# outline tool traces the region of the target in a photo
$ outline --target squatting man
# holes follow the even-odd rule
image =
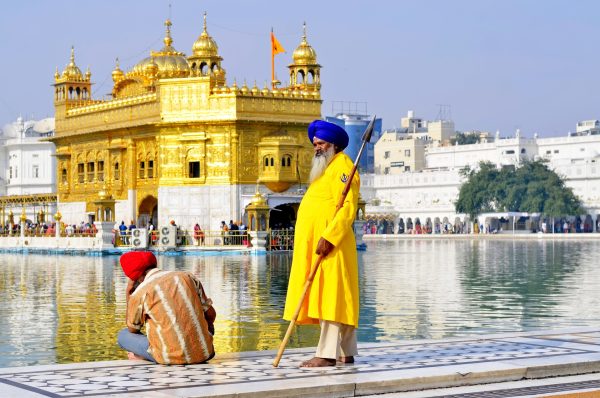
[[[129,279],[126,291],[126,321],[127,327],[118,333],[118,344],[128,352],[129,359],[144,359],[161,364],[185,364],[204,363],[215,356],[213,344],[214,326],[216,314],[211,301],[207,296],[200,281],[192,273],[181,271],[165,271],[157,269],[157,260],[153,253],[146,251],[134,251],[123,254],[120,258],[120,263],[125,274]],[[145,325],[146,335],[140,332]]]

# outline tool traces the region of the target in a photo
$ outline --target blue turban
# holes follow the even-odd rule
[[[314,136],[337,146],[341,150],[345,149],[348,145],[349,141],[349,136],[343,128],[333,123],[321,120],[314,120],[308,127],[308,136],[312,144]]]

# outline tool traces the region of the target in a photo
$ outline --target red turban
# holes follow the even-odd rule
[[[157,260],[153,253],[149,251],[133,251],[123,254],[120,258],[120,263],[126,276],[134,281],[140,278],[148,268],[156,267],[157,263]]]

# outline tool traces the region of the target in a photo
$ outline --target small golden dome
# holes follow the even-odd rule
[[[254,195],[251,201],[251,205],[256,206],[267,206],[267,201],[265,197],[258,191],[258,187],[257,186],[257,190]]]
[[[151,57],[151,58],[150,62],[144,65],[144,72],[150,77],[156,77],[159,71],[159,67],[157,63],[154,61],[154,57]]]
[[[249,90],[249,89],[245,80],[244,79],[244,83],[241,89],[242,94],[248,94]]]
[[[223,79],[225,76],[225,70],[221,68],[218,68],[214,73],[215,77],[217,77],[219,79]]]
[[[263,89],[261,91],[263,96],[265,96],[269,95],[270,92],[266,81],[265,82]]]
[[[112,199],[112,195],[107,191],[106,185],[104,185],[102,189],[98,192],[98,196],[99,200],[103,200]]]
[[[112,78],[115,83],[119,81],[124,77],[124,73],[123,72],[120,68],[119,64],[119,60],[120,59],[116,58],[116,64],[115,68],[112,72]]]
[[[85,80],[88,81],[91,79],[91,72],[89,66],[88,67],[85,73]]]
[[[71,81],[83,81],[83,75],[79,67],[75,64],[74,53],[74,48],[72,45],[71,52],[70,63],[66,67],[62,73],[62,78],[67,79]]]
[[[206,11],[204,14],[204,20],[203,31],[196,41],[194,43],[192,49],[194,56],[199,57],[214,57],[218,56],[218,47],[216,43],[213,38],[209,35],[207,31],[206,16]]]
[[[317,63],[317,55],[314,49],[308,43],[306,39],[306,24],[304,24],[304,33],[302,37],[302,41],[298,47],[294,50],[293,55],[293,59],[294,63],[299,64],[313,64]]]
[[[256,81],[255,80],[254,85],[251,90],[252,94],[256,96],[257,95],[261,92],[260,91],[257,85]]]
[[[170,35],[170,27],[172,24],[170,20],[165,21],[166,28],[166,35],[163,41],[165,45],[160,51],[156,52],[152,51],[151,56],[144,59],[135,65],[129,73],[136,75],[145,75],[149,72],[152,72],[155,68],[152,64],[156,65],[158,68],[156,75],[159,78],[168,78],[187,77],[190,73],[190,68],[184,53],[178,51],[171,45],[173,41]]]

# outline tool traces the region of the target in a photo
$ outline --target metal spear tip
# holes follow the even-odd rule
[[[375,119],[376,119],[376,115],[374,115],[372,119],[369,123],[365,130],[362,137],[362,141],[367,143],[370,141],[374,127]]]

